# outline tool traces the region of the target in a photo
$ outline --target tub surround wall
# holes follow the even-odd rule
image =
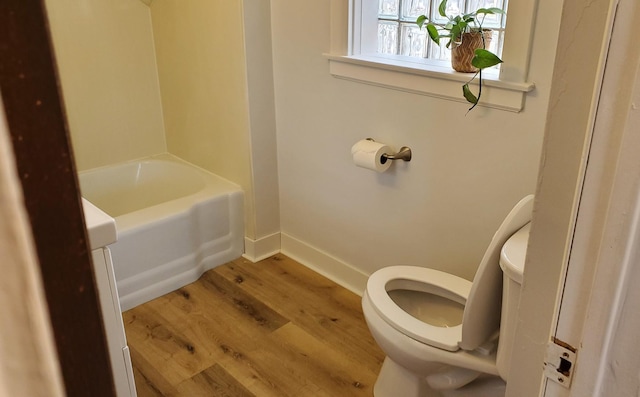
[[[246,231],[248,236],[254,236],[253,208],[249,143],[249,121],[247,97],[246,62],[244,47],[242,0],[222,1],[194,0],[186,2],[178,0],[156,0],[151,5],[151,11],[164,114],[168,151],[207,170],[240,184],[247,193],[246,213]]]
[[[77,167],[83,170],[160,153],[166,151],[162,113],[149,8],[141,2],[124,0],[98,1],[46,0],[46,3],[53,39]]]
[[[248,119],[247,104],[247,88],[242,23],[242,9],[240,0],[220,1],[196,0],[186,2],[177,0],[156,0],[151,5],[151,9],[168,148],[171,153],[228,179],[239,181],[245,188],[250,184]]]
[[[246,256],[253,260],[278,252],[280,248],[277,160],[270,24],[268,3],[250,4],[244,8],[242,0],[219,2],[201,1],[154,0],[151,6],[168,148],[170,152],[210,171],[240,184],[245,192],[245,204]]]
[[[127,0],[102,0],[80,5],[69,0],[47,2],[78,167],[79,171],[169,152],[242,186],[245,193],[245,224],[247,250],[253,260],[275,252],[280,249],[278,187],[270,28],[269,3],[251,4],[244,14],[242,0],[225,1]]]

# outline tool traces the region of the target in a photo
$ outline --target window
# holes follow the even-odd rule
[[[446,46],[446,39],[439,46],[429,39],[425,29],[420,29],[415,23],[417,17],[424,14],[428,16],[430,20],[445,24],[448,20],[439,15],[438,8],[441,0],[378,0],[377,33],[377,52],[381,54],[389,54],[441,60],[450,60],[450,51]],[[446,15],[455,15],[467,13],[476,9],[494,7],[506,10],[505,0],[448,0]],[[493,30],[493,37],[488,49],[500,56],[504,35],[506,15],[494,14],[488,14],[482,22],[482,26]]]
[[[329,71],[334,77],[456,101],[465,102],[461,94],[461,85],[470,79],[471,75],[452,71],[447,52],[423,39],[407,34],[403,44],[403,26],[406,31],[414,27],[419,31],[413,22],[419,13],[417,9],[423,9],[426,15],[438,15],[437,10],[440,0],[331,0],[331,52],[325,56],[329,59]],[[523,109],[526,93],[534,89],[534,84],[526,81],[528,71],[533,24],[537,0],[509,2],[508,17],[509,25],[504,17],[491,21],[487,19],[484,24],[497,30],[492,45],[496,45],[504,63],[500,69],[483,74],[483,98],[480,105],[519,113]],[[505,10],[507,0],[449,0],[449,7],[472,8],[483,6],[501,6]],[[385,38],[389,51],[378,51],[379,25],[390,24],[394,29],[387,28],[389,38]],[[403,45],[410,48],[403,51]],[[425,58],[423,54],[432,55]]]

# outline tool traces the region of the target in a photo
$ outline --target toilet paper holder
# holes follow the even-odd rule
[[[387,160],[397,160],[410,161],[412,157],[412,152],[410,148],[406,146],[402,146],[398,152],[394,154],[389,154],[385,153],[382,157],[383,161],[380,161],[384,164]],[[375,140],[371,138],[365,138],[369,141],[375,142]]]

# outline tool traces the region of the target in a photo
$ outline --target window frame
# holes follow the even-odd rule
[[[331,0],[331,50],[329,54],[325,54],[329,61],[329,71],[334,77],[455,101],[466,102],[462,96],[461,85],[469,80],[473,75],[452,71],[449,62],[399,56],[378,55],[375,40],[365,40],[364,37],[377,37],[377,0]],[[531,16],[535,15],[537,0],[519,1],[510,1],[502,55],[504,62],[499,71],[483,71],[483,95],[479,105],[514,112],[522,111],[527,93],[533,90],[536,85],[526,81],[530,60],[534,21]]]

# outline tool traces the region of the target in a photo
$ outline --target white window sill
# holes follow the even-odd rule
[[[428,63],[406,57],[395,57],[371,55],[348,56],[325,54],[329,61],[330,73],[335,77],[388,88],[462,102],[466,102],[462,95],[462,85],[471,79],[473,74],[461,73],[453,71],[447,62],[432,62]],[[483,80],[482,95],[479,105],[514,112],[519,112],[523,109],[526,93],[532,91],[535,87],[533,83],[519,83],[503,81],[499,79],[497,71],[483,71]],[[477,94],[477,78],[471,84],[472,90]]]

